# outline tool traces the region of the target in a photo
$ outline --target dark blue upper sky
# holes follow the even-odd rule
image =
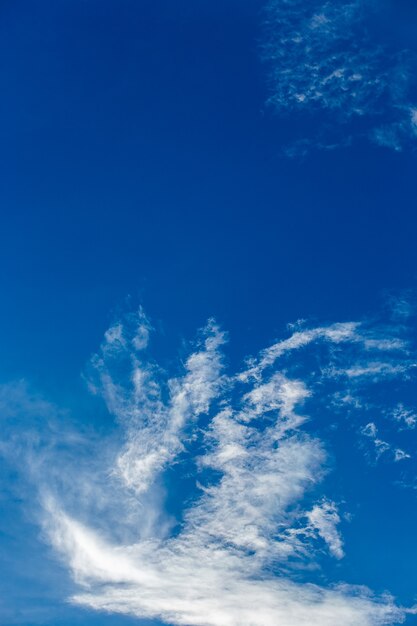
[[[266,103],[271,93],[267,64],[262,62],[264,3],[259,0],[211,2],[204,0],[41,0],[37,2],[4,0],[0,6],[0,207],[0,277],[2,304],[0,310],[1,382],[26,379],[52,401],[75,408],[89,404],[80,374],[116,312],[141,302],[162,334],[163,355],[171,353],[212,315],[231,333],[231,362],[254,352],[284,332],[286,323],[302,318],[327,322],[360,318],[382,306],[387,294],[416,288],[417,175],[413,146],[398,152],[361,138],[348,147],[313,151],[290,159],[282,151],[303,126],[326,124],[326,112],[318,111],[315,118],[281,113]],[[125,618],[88,614],[77,617],[70,607],[61,624],[125,624]],[[402,2],[400,23],[416,17],[411,3]],[[9,501],[5,519],[27,524]],[[411,43],[417,35],[417,27],[403,36]],[[398,46],[398,31],[391,31],[394,46]],[[41,549],[33,538],[32,554]]]
[[[304,317],[348,318],[374,305],[383,289],[412,287],[415,280],[415,202],[417,181],[414,158],[369,145],[328,153],[315,152],[303,161],[283,159],[279,154],[292,120],[282,120],[264,105],[268,94],[259,52],[262,34],[259,2],[214,4],[207,2],[98,2],[72,1],[1,4],[1,188],[2,221],[0,250],[3,304],[1,310],[2,376],[35,375],[43,386],[53,379],[62,384],[97,343],[112,311],[128,294],[143,299],[148,309],[180,330],[201,324],[209,313],[245,332],[256,321],[257,333],[281,328],[288,320]]]

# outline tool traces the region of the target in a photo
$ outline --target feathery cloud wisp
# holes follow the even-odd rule
[[[84,466],[77,454],[71,469],[61,461],[62,450],[51,446],[38,452],[39,462],[32,467],[32,476],[38,487],[42,503],[41,522],[52,547],[68,567],[79,589],[70,600],[93,609],[159,619],[169,623],[202,626],[334,626],[365,626],[400,623],[406,614],[389,596],[375,597],[366,588],[343,585],[321,586],[309,582],[308,567],[317,563],[322,552],[339,560],[345,557],[338,504],[318,493],[329,459],[323,442],[304,428],[307,418],[303,410],[319,399],[325,385],[338,385],[346,396],[346,385],[360,385],[359,391],[384,379],[385,372],[377,368],[371,378],[364,372],[355,377],[329,377],[323,368],[312,374],[300,367],[302,350],[325,350],[330,367],[346,370],[359,358],[374,360],[380,353],[393,369],[392,376],[404,377],[403,363],[410,361],[409,347],[395,330],[386,333],[357,323],[338,324],[310,329],[297,329],[291,336],[266,348],[239,375],[227,375],[222,352],[227,337],[213,321],[209,322],[198,345],[184,363],[183,370],[170,377],[146,359],[145,352],[151,328],[142,312],[116,324],[107,332],[99,353],[92,358],[89,377],[91,391],[101,395],[121,426],[124,439],[111,445],[106,455],[97,448]],[[183,510],[174,517],[163,506],[163,477],[168,474],[176,499],[183,500]],[[195,486],[184,491],[183,476],[195,475]],[[81,491],[66,488],[65,478],[68,474]],[[367,434],[377,437],[375,428]],[[295,563],[298,577],[292,575]],[[304,582],[298,574],[304,569]]]
[[[269,0],[266,11],[266,38],[263,48],[263,56],[269,67],[270,91],[269,103],[280,113],[287,111],[307,112],[320,115],[312,126],[322,129],[315,135],[298,141],[298,151],[314,147],[330,148],[349,143],[355,134],[367,135],[378,144],[398,150],[417,137],[416,107],[410,94],[413,83],[413,69],[416,55],[398,45],[388,47],[383,38],[377,36],[381,8],[377,3],[354,0],[315,0],[307,3],[301,0]],[[297,152],[295,144],[291,151]]]

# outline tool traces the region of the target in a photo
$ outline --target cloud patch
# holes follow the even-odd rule
[[[98,353],[92,358],[87,375],[90,391],[102,397],[118,426],[117,434],[102,438],[84,435],[74,442],[67,433],[61,441],[57,429],[41,433],[48,446],[33,446],[34,437],[23,443],[19,463],[23,465],[31,448],[30,475],[41,503],[38,518],[49,543],[70,572],[77,587],[69,601],[95,610],[161,620],[168,624],[199,626],[326,626],[367,626],[401,623],[407,614],[389,595],[376,596],[363,587],[314,583],[310,574],[325,558],[340,561],[344,558],[342,505],[324,494],[324,480],[330,468],[329,452],[323,439],[306,426],[314,420],[314,408],[335,407],[334,398],[360,394],[362,408],[370,386],[386,381],[386,368],[358,372],[356,376],[328,376],[328,370],[348,371],[357,361],[374,363],[376,358],[391,366],[389,379],[406,380],[412,350],[404,335],[404,325],[391,327],[352,322],[314,327],[299,326],[254,357],[238,373],[229,372],[224,354],[228,336],[211,319],[190,351],[190,355],[169,374],[145,356],[153,330],[142,311],[117,322],[107,331]],[[33,399],[37,413],[51,409],[38,398],[29,397],[22,388],[14,394],[21,397],[25,411]],[[377,441],[377,425],[369,423],[364,434]],[[391,423],[403,422],[410,414],[401,412]],[[389,443],[399,461],[403,450]],[[174,509],[167,507],[167,495],[176,502]],[[11,459],[17,447],[4,447]],[[14,399],[8,413],[17,411]]]
[[[417,136],[416,113],[417,107],[412,95],[416,62],[416,54],[404,48],[400,38],[388,44],[381,28],[382,21],[389,25],[390,19],[384,14],[383,5],[371,1],[347,0],[340,2],[325,0],[270,0],[265,11],[265,41],[261,51],[268,68],[270,93],[268,102],[276,112],[282,115],[288,112],[309,115],[309,128],[318,129],[295,141],[288,150],[294,154],[306,151],[312,147],[329,149],[350,144],[356,136],[366,136],[375,143],[398,151],[413,143]]]

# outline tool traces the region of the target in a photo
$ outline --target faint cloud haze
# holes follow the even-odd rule
[[[370,1],[363,2],[359,0],[341,1],[314,0],[308,3],[301,0],[270,0],[266,8],[265,28],[266,35],[263,47],[263,57],[269,69],[270,104],[277,113],[294,112],[308,114],[310,130],[287,149],[295,155],[313,147],[328,149],[349,144],[356,136],[366,136],[378,144],[398,151],[411,144],[417,137],[416,114],[416,102],[412,95],[415,88],[416,53],[405,46],[410,42],[399,37],[388,38],[380,24],[392,24],[391,29],[400,27],[393,23],[385,6]]]

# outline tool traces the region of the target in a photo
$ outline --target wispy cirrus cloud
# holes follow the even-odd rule
[[[398,41],[388,45],[381,31],[381,21],[391,22],[380,3],[356,0],[314,0],[308,3],[301,0],[270,0],[266,8],[266,34],[262,55],[268,66],[270,89],[269,103],[278,113],[295,112],[309,115],[311,131],[290,146],[288,152],[296,155],[312,147],[329,149],[351,143],[355,136],[366,136],[379,145],[399,150],[417,138],[417,105],[412,95],[417,56]]]
[[[361,433],[371,441],[374,447],[374,451],[376,460],[380,460],[380,457],[388,453],[395,462],[411,458],[411,455],[400,448],[395,448],[388,442],[380,438],[377,426],[372,421],[362,428]]]
[[[328,546],[330,553],[338,559],[344,558],[343,542],[337,527],[340,522],[340,517],[336,505],[331,502],[325,501],[322,503],[316,504],[308,514],[308,518],[312,529],[315,530]]]
[[[414,429],[417,424],[417,413],[407,408],[400,402],[391,414],[394,420],[398,422],[406,428],[410,429]]]
[[[357,360],[381,358],[390,363],[397,381],[405,377],[401,364],[410,360],[411,350],[402,327],[351,323],[295,328],[290,336],[261,351],[237,374],[228,373],[223,353],[227,338],[214,321],[210,321],[181,367],[169,375],[145,356],[152,329],[142,310],[113,325],[106,333],[98,354],[92,358],[88,373],[90,389],[102,397],[119,425],[117,436],[99,437],[84,435],[73,442],[74,455],[69,454],[72,435],[66,434],[63,442],[55,428],[23,442],[20,460],[30,458],[31,474],[40,502],[39,519],[48,541],[70,571],[78,588],[70,601],[96,610],[160,619],[167,623],[201,626],[320,626],[351,626],[401,623],[407,613],[388,595],[377,597],[363,587],[313,584],[308,572],[318,566],[323,553],[340,561],[344,555],[340,504],[323,493],[323,480],[329,470],[329,454],[323,439],[305,427],[314,417],[314,406],[331,406],[336,392],[345,397],[348,391],[367,396],[370,386],[386,379],[380,370],[354,377],[342,376],[327,376],[328,368],[346,369]],[[20,389],[21,403],[14,401],[11,414],[35,401],[36,413],[51,409]],[[174,512],[165,507],[166,484],[177,504]],[[13,459],[16,445],[5,451]],[[39,438],[49,443],[39,447]]]

